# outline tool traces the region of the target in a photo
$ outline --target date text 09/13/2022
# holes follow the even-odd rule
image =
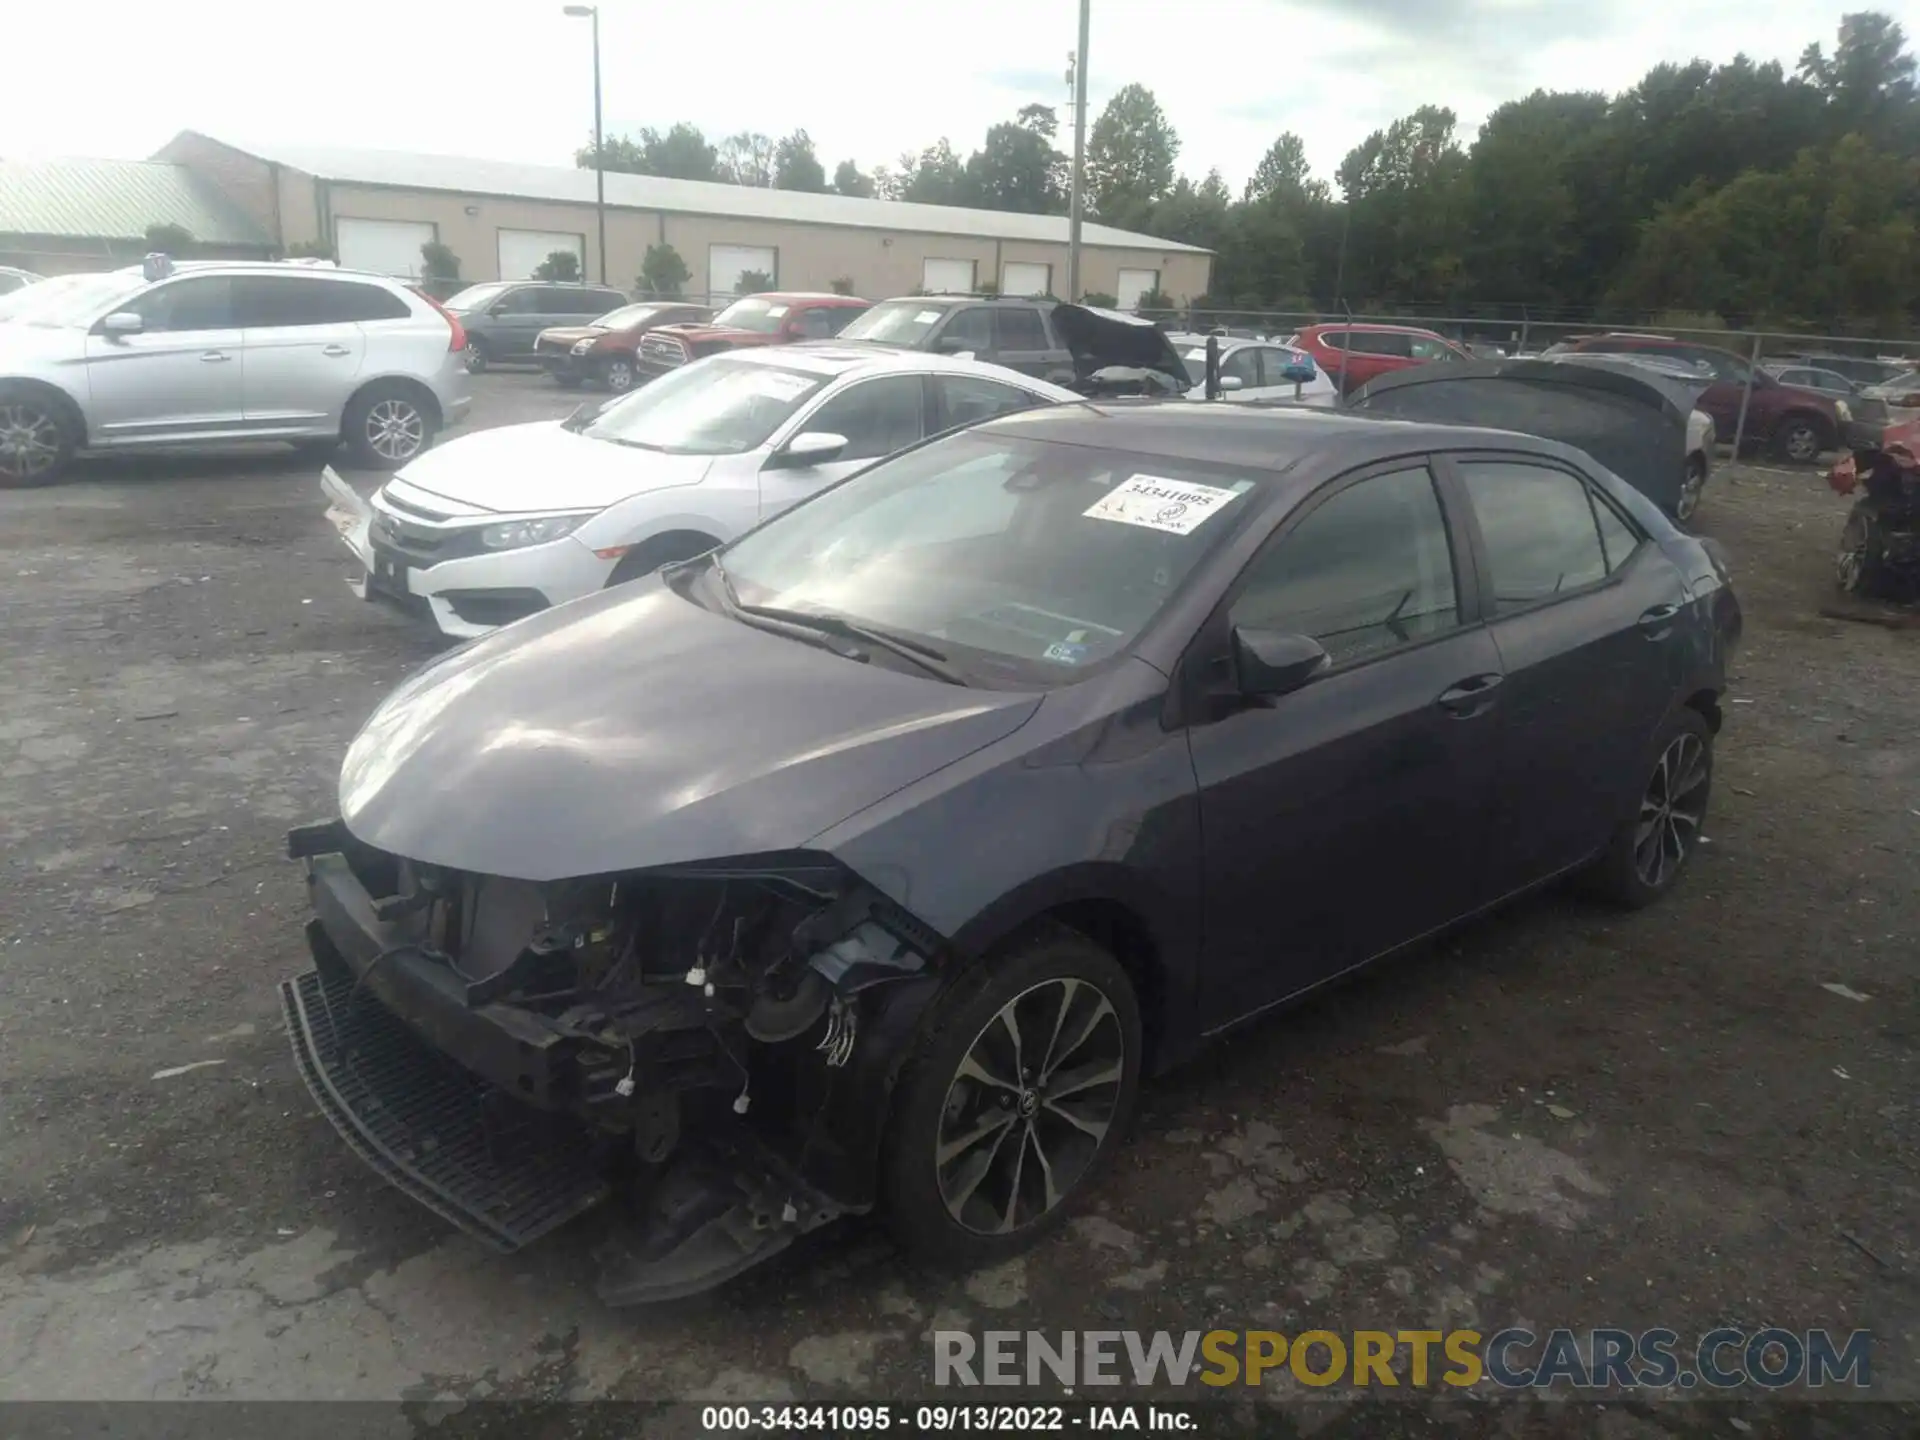
[[[1042,1433],[1133,1431],[1194,1435],[1200,1429],[1199,1415],[1185,1407],[1141,1404],[1079,1405],[1041,1404],[909,1404],[719,1405],[702,1407],[701,1430],[706,1434],[795,1432],[867,1437],[895,1432],[910,1434],[965,1433],[999,1435]]]

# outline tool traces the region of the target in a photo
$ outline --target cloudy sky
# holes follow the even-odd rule
[[[314,0],[280,7],[236,0],[100,0],[11,6],[0,100],[0,155],[144,157],[183,127],[243,143],[299,142],[564,163],[592,131],[589,23],[562,15],[562,0]],[[1622,89],[1657,61],[1746,54],[1791,65],[1810,40],[1830,46],[1841,14],[1871,0],[1093,0],[1092,109],[1132,80],[1151,86],[1182,137],[1181,167],[1197,176],[1217,165],[1237,189],[1278,132],[1299,131],[1317,172],[1330,176],[1345,152],[1370,131],[1426,101],[1452,105],[1467,133],[1496,105],[1538,87]],[[687,119],[713,135],[808,128],[828,169],[847,157],[867,168],[945,136],[964,155],[994,123],[1031,101],[1066,106],[1065,65],[1076,38],[1077,0],[600,0],[606,125],[610,134]],[[1920,0],[1880,0],[1913,35],[1920,34]]]

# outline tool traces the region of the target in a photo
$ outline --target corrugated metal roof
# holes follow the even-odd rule
[[[777,190],[608,172],[606,179],[607,204],[614,207],[997,239],[1066,243],[1067,218]],[[330,181],[593,204],[596,177],[591,170],[460,157],[278,145],[264,148],[222,141],[260,159],[277,162]],[[1083,244],[1177,253],[1210,253],[1198,247],[1090,223],[1083,225]]]
[[[209,244],[267,246],[272,242],[256,225],[203,181],[183,167],[162,162],[86,159],[0,160],[0,234],[140,240],[150,226],[163,223],[183,226],[197,241]]]

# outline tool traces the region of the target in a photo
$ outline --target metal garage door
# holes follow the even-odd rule
[[[963,294],[972,293],[976,286],[976,262],[968,260],[929,258],[923,262],[923,291],[935,294],[950,293]]]
[[[1122,268],[1118,273],[1117,305],[1120,310],[1132,310],[1138,306],[1143,296],[1157,289],[1159,275],[1157,270]]]
[[[1001,294],[1012,297],[1040,296],[1051,292],[1051,265],[1042,263],[1008,262],[1002,267]]]
[[[436,240],[436,227],[429,223],[337,217],[334,221],[338,263],[344,268],[366,270],[397,277],[418,278],[423,272],[422,246]]]
[[[560,251],[571,253],[576,257],[579,278],[585,280],[584,236],[579,234],[506,229],[498,230],[498,250],[499,278],[507,280],[530,279],[553,252]]]
[[[740,278],[745,272],[758,271],[777,283],[777,250],[767,247],[716,245],[709,248],[709,289],[715,295],[731,295],[736,293]]]

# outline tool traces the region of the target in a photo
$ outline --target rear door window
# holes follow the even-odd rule
[[[932,378],[941,406],[941,427],[950,428],[971,424],[998,415],[1032,407],[1043,402],[1031,393],[1018,387],[972,375],[940,375]]]
[[[1000,309],[997,313],[999,350],[1010,352],[1034,352],[1050,348],[1044,325],[1037,310],[1014,306]]]
[[[1609,573],[1608,558],[1588,486],[1569,472],[1523,461],[1456,461],[1483,538],[1499,615],[1526,609],[1603,580]]]
[[[239,325],[248,328],[303,327],[409,318],[412,312],[402,298],[377,286],[348,281],[323,280],[294,276],[249,276],[235,279],[235,307]]]

